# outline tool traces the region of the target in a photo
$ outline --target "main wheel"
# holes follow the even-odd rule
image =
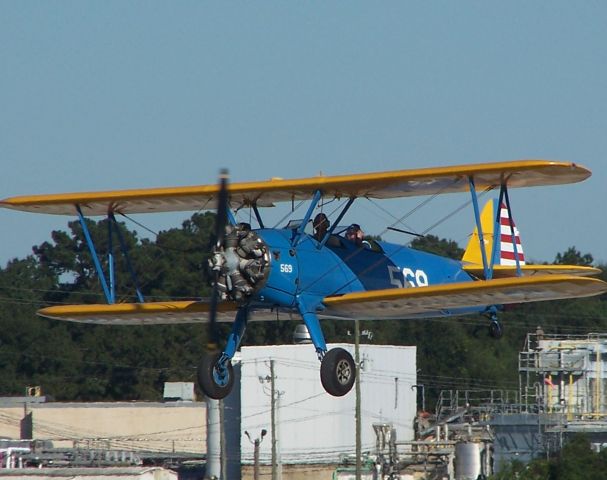
[[[350,391],[354,383],[356,375],[356,366],[351,354],[342,348],[335,348],[328,351],[322,359],[320,371],[321,381],[324,388],[330,395],[338,397],[345,395]]]
[[[497,320],[492,320],[490,325],[489,327],[489,331],[490,335],[494,338],[499,339],[502,337],[503,333],[503,329],[500,322]]]
[[[226,361],[223,367],[217,365],[222,353],[218,352],[217,353],[205,354],[200,363],[198,368],[197,375],[199,385],[204,394],[210,398],[219,400],[225,398],[231,392],[234,382],[234,377],[233,368],[230,360]]]

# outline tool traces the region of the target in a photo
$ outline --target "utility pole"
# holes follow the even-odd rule
[[[219,406],[220,428],[220,444],[221,466],[221,480],[226,480],[227,476],[227,460],[225,423],[225,419],[224,402],[222,398],[218,402]]]
[[[421,389],[422,404],[422,411],[425,412],[425,388],[423,384],[415,384],[417,385],[412,385],[411,388],[412,390],[415,389],[418,391]]]
[[[355,318],[355,369],[356,367],[355,376],[355,383],[356,405],[355,409],[356,427],[356,450],[355,454],[356,458],[356,465],[355,476],[356,480],[361,480],[362,461],[361,456],[361,399],[360,376],[360,354],[359,350],[360,338],[360,333],[359,320]]]
[[[270,366],[271,398],[271,446],[272,476],[271,475],[272,480],[277,480],[277,459],[276,436],[276,417],[275,412],[276,392],[275,383],[274,362],[273,358],[270,362]]]
[[[266,429],[261,429],[261,436],[252,441],[248,431],[244,431],[249,440],[254,446],[254,480],[259,480],[259,455],[260,445],[264,437],[267,433]]]
[[[221,476],[221,425],[219,409],[219,400],[208,398],[206,399],[207,407],[207,457],[206,478],[214,478],[219,479]]]

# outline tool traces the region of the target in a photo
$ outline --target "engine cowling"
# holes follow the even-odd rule
[[[218,249],[215,249],[212,256],[209,260],[209,267],[212,272],[219,272],[217,284],[222,300],[230,299],[240,303],[246,303],[254,293],[262,288],[269,274],[270,266],[270,256],[268,246],[251,228],[249,224],[240,223],[235,226],[227,225],[224,245]]]

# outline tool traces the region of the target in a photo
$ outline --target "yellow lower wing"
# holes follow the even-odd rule
[[[38,315],[53,319],[85,323],[90,323],[112,325],[143,325],[189,323],[207,323],[209,318],[209,303],[198,301],[178,301],[171,302],[128,303],[108,304],[66,305],[47,307],[37,311]],[[231,301],[218,304],[217,321],[222,322],[230,322],[234,320],[237,309],[237,305]],[[273,320],[277,319],[277,313],[269,310],[251,311],[250,320]]]
[[[527,264],[521,266],[521,272],[523,276],[550,275],[562,275],[585,276],[591,276],[600,274],[601,270],[597,268],[588,266],[568,265],[533,265]],[[493,278],[501,278],[516,277],[518,274],[516,266],[500,265],[493,266]],[[464,265],[462,269],[478,278],[484,278],[484,270],[482,265]]]
[[[459,308],[522,303],[593,296],[607,292],[607,283],[598,279],[567,275],[545,275],[541,276],[509,278],[480,281],[456,283],[414,288],[392,289],[352,293],[339,296],[325,298],[323,302],[326,307],[323,315],[343,318],[357,318],[380,319],[439,315]]]
[[[415,288],[391,289],[351,293],[340,296],[327,297],[322,301],[326,309],[318,315],[323,318],[361,318],[380,319],[445,314],[454,309],[468,307],[511,304],[592,296],[607,292],[607,283],[598,279],[567,275],[542,275],[457,283]],[[210,303],[194,301],[167,302],[73,305],[52,306],[39,310],[37,314],[49,318],[77,322],[113,325],[140,325],[208,322]],[[230,322],[234,320],[237,306],[234,302],[219,303],[217,318],[218,322]],[[268,310],[253,310],[250,315],[250,321],[275,320],[279,318],[279,312]],[[280,320],[299,319],[299,314],[280,312]]]

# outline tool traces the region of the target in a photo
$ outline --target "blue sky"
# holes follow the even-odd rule
[[[215,183],[220,167],[229,167],[233,181],[363,172],[529,158],[576,161],[592,169],[593,177],[583,184],[511,191],[514,214],[529,258],[549,261],[572,245],[607,263],[605,215],[607,86],[607,4],[603,2],[404,2],[270,2],[42,1],[16,2],[0,1],[0,153],[1,157],[0,198],[22,194]],[[4,235],[0,243],[0,264],[30,254],[31,246],[49,239],[51,229],[65,229],[68,218],[36,215],[0,210]],[[420,232],[467,200],[467,196],[454,195],[434,201],[406,222]],[[464,244],[473,226],[470,208],[429,232]],[[348,219],[362,223],[369,233],[381,233],[389,222],[372,206],[362,202]],[[187,214],[139,218],[154,230],[178,226]],[[397,217],[414,208],[422,198],[385,204]],[[387,235],[388,240],[400,241],[409,239]]]

